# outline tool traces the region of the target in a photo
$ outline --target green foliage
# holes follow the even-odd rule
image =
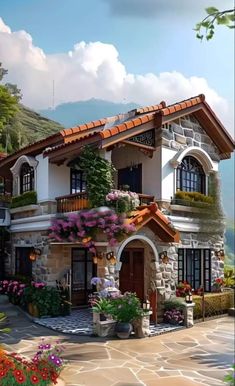
[[[15,93],[16,89],[15,85],[5,84],[7,85],[0,85],[0,134],[4,127],[16,113],[18,109],[18,97]],[[7,70],[3,68],[2,69],[2,65],[0,62],[0,82],[7,73]]]
[[[93,312],[101,313],[106,314],[110,314],[110,313],[112,309],[111,300],[106,298],[100,298],[94,301],[94,305],[92,307]]]
[[[164,309],[167,310],[177,309],[178,310],[183,310],[185,307],[183,303],[184,299],[173,299],[171,300],[165,301],[164,304]]]
[[[175,198],[177,199],[184,200],[190,202],[191,205],[196,204],[197,207],[197,203],[201,204],[200,203],[212,204],[214,203],[214,199],[212,196],[208,196],[198,192],[191,192],[177,191],[175,194]]]
[[[12,197],[11,208],[15,208],[24,206],[32,204],[37,204],[37,193],[35,191],[31,191],[23,193],[19,196]]]
[[[217,293],[205,294],[205,315],[206,317],[219,315],[220,314],[226,313],[229,308],[233,307],[234,303],[234,295],[233,291],[229,291],[227,292]],[[203,317],[202,308],[202,297],[200,296],[194,295],[193,298],[193,302],[195,303],[194,312],[194,317],[195,319],[199,319]]]
[[[87,188],[89,201],[91,207],[99,207],[105,205],[105,197],[110,191],[112,187],[113,183],[113,174],[114,168],[111,163],[100,156],[93,150],[90,147],[86,146],[83,150],[80,156],[79,167],[85,172],[87,181]]]
[[[207,7],[206,10],[207,15],[201,22],[197,23],[194,29],[196,32],[196,37],[202,41],[205,37],[207,41],[213,38],[215,31],[215,24],[227,26],[228,28],[233,29],[234,27],[235,13],[235,9],[229,9],[221,11],[214,7]],[[202,30],[206,32],[202,33]]]
[[[126,293],[118,298],[115,298],[112,300],[110,313],[113,317],[113,318],[119,322],[122,322],[129,323],[143,315],[143,310],[142,310],[140,301],[136,295],[137,294],[133,293],[126,292]]]
[[[21,104],[18,105],[19,108],[14,117],[10,121],[3,129],[0,136],[0,148],[5,151],[9,153],[16,151],[21,148],[44,138],[63,129],[63,128],[59,123],[55,122],[43,117],[39,114],[27,108]]]
[[[224,269],[224,286],[227,287],[234,287],[235,285],[235,268],[230,266],[225,266]]]
[[[234,386],[235,382],[235,365],[234,363],[231,367],[231,369],[230,373],[225,376],[224,381],[225,382],[230,386]]]
[[[32,292],[32,303],[36,305],[38,309],[39,313],[39,316],[56,316],[60,315],[61,301],[59,293],[57,289],[53,287],[50,287],[46,286],[42,288],[35,288]]]

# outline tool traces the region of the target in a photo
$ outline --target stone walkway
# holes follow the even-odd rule
[[[62,377],[68,386],[137,386],[141,385],[150,386],[200,386],[204,385],[215,386],[224,386],[223,379],[234,359],[233,353],[234,347],[234,317],[225,317],[198,324],[190,329],[185,329],[151,338],[122,340],[115,339],[107,341],[100,338],[85,337],[73,335],[67,335],[50,330],[30,322],[23,314],[11,319],[12,333],[0,335],[0,342],[9,351],[16,351],[30,357],[34,352],[41,338],[52,341],[60,340],[65,346],[64,357],[69,361],[62,373]]]
[[[92,310],[88,308],[89,309],[80,309],[72,311],[71,315],[65,317],[43,318],[35,318],[34,321],[35,323],[53,330],[67,334],[73,334],[81,336],[89,336],[93,335],[93,321]],[[150,336],[155,336],[183,328],[180,326],[174,326],[167,324],[162,323],[156,325],[152,324],[150,327]]]

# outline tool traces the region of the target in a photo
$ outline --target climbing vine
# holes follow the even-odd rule
[[[105,205],[105,200],[106,196],[112,188],[113,184],[113,171],[115,170],[111,162],[107,161],[99,155],[93,150],[89,146],[85,146],[80,156],[79,166],[86,174],[88,197],[91,207],[99,207]]]

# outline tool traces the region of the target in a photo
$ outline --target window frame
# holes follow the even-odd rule
[[[192,287],[192,288],[196,289],[200,287],[204,282],[204,292],[211,292],[211,281],[212,277],[211,266],[211,249],[207,248],[203,249],[197,248],[178,248],[178,283],[183,281],[187,281]],[[196,269],[199,270],[199,285],[195,288],[195,284],[197,280],[195,276]],[[196,253],[200,253],[199,267],[196,268]],[[189,266],[190,254],[192,257],[191,267],[194,272],[188,273]],[[192,277],[192,281],[188,279],[190,275]]]
[[[20,194],[22,194],[34,190],[35,176],[34,170],[33,166],[31,166],[26,162],[24,162],[21,166],[19,175],[20,183]]]
[[[203,168],[201,164],[195,157],[189,155],[184,157],[179,165],[176,170],[176,190],[187,192],[196,192],[206,194],[206,175]],[[195,170],[192,169],[199,169]]]
[[[87,186],[85,174],[86,173],[82,170],[75,169],[71,168],[70,171],[70,194],[76,194],[86,192]],[[73,181],[75,181],[75,188],[73,188]],[[83,187],[85,184],[85,190]],[[79,188],[77,185],[78,182]]]

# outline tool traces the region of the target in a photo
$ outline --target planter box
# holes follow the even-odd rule
[[[94,334],[99,336],[100,337],[111,337],[115,336],[115,331],[116,321],[112,320],[107,320],[105,321],[98,321],[97,323],[93,324],[93,330]]]
[[[152,311],[148,311],[150,312],[146,312],[145,315],[139,318],[132,323],[133,325],[135,335],[140,338],[148,337],[150,334],[150,316],[152,313]]]

